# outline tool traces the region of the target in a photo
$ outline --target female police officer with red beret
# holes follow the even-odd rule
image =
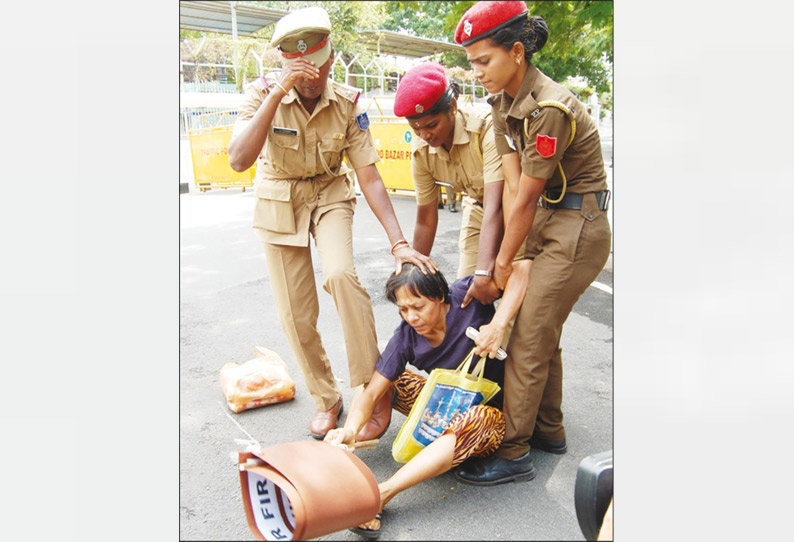
[[[496,147],[502,158],[506,188],[515,198],[507,218],[505,235],[497,255],[493,278],[497,287],[504,289],[514,256],[526,238],[525,256],[534,260],[525,300],[517,316],[507,350],[504,397],[506,435],[495,456],[463,465],[455,474],[463,481],[481,486],[535,478],[535,469],[529,456],[530,447],[558,454],[567,451],[562,411],[562,365],[560,339],[563,325],[578,298],[599,273],[609,256],[611,233],[605,212],[609,197],[598,131],[586,109],[569,90],[549,78],[530,63],[533,54],[543,48],[549,31],[542,17],[529,17],[526,3],[518,1],[478,2],[461,17],[454,40],[464,46],[476,77],[491,95]]]
[[[414,249],[429,256],[434,241],[438,220],[439,183],[450,185],[455,192],[465,192],[459,240],[460,255],[457,274],[458,278],[474,274],[474,280],[465,297],[464,306],[473,298],[486,305],[491,303],[501,295],[490,278],[503,230],[502,206],[503,175],[500,157],[495,146],[490,106],[459,106],[457,102],[459,91],[457,84],[448,81],[443,67],[439,63],[427,62],[414,67],[407,71],[400,82],[395,96],[394,109],[395,115],[406,118],[418,137],[412,140],[411,165],[417,203],[417,215],[413,241]]]

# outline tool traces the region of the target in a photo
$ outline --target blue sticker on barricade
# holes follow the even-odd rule
[[[406,143],[410,143],[412,139],[412,135],[410,131],[406,131],[404,134],[404,139]]]
[[[370,122],[366,112],[364,112],[355,117],[358,125],[361,130],[366,130],[370,127]]]

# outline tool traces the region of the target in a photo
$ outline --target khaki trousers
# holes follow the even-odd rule
[[[529,450],[528,440],[536,433],[541,438],[555,440],[565,438],[562,409],[562,363],[560,341],[563,325],[577,300],[602,269],[609,255],[611,234],[606,214],[598,210],[594,195],[588,194],[584,197],[582,210],[553,210],[538,208],[526,245],[526,256],[533,260],[526,296],[517,316],[507,349],[508,357],[505,363],[504,409],[506,420],[505,437],[496,455],[510,459],[518,458]]]
[[[459,237],[459,262],[457,274],[457,278],[465,277],[473,274],[476,268],[478,254],[480,233],[484,214],[483,207],[475,200],[468,196],[464,196],[462,202],[462,213]]]
[[[459,263],[457,277],[459,279],[473,274],[476,268],[479,246],[480,233],[484,216],[484,211],[477,201],[468,196],[464,196],[462,203],[462,214],[459,238]],[[524,248],[522,245],[518,250],[514,259],[517,260],[523,259],[524,253]]]
[[[352,236],[353,207],[342,206],[328,210],[313,208],[310,223],[310,232],[314,239],[322,265],[323,289],[332,296],[341,322],[347,354],[351,388],[366,383],[371,379],[379,355],[371,299],[359,281],[353,263]],[[319,307],[310,247],[278,245],[264,242],[264,246],[271,284],[281,325],[303,374],[307,387],[319,410],[329,410],[337,403],[340,393],[317,327]]]

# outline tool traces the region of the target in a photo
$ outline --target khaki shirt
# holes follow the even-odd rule
[[[562,189],[562,180],[558,166],[560,162],[567,179],[567,193],[587,193],[606,189],[606,174],[603,162],[600,139],[596,126],[585,107],[568,89],[554,81],[530,64],[515,99],[511,98],[502,91],[487,100],[493,107],[495,143],[500,155],[516,152],[521,153],[521,167],[524,175],[547,180],[546,189]],[[571,124],[566,114],[560,109],[550,106],[539,108],[538,103],[547,100],[560,102],[573,112],[576,123],[574,139],[566,149],[571,133]],[[538,152],[537,143],[539,137],[556,138],[556,152],[545,158]],[[524,119],[528,119],[528,138],[524,126]]]
[[[355,202],[355,191],[352,181],[345,175],[351,170],[342,162],[345,153],[354,170],[379,161],[369,129],[362,129],[356,118],[363,112],[357,103],[358,89],[329,80],[311,116],[302,105],[294,88],[282,100],[275,113],[264,145],[256,161],[255,194],[258,198],[254,216],[254,227],[259,228],[260,237],[267,242],[296,246],[308,246],[309,217],[313,209],[320,205],[324,211],[340,206],[352,207]],[[262,77],[248,85],[233,131],[233,137],[240,133],[251,120],[270,91]],[[327,174],[326,165],[332,175]]]
[[[481,106],[460,106],[456,114],[454,125],[453,146],[448,153],[443,146],[432,147],[420,137],[415,137],[412,144],[412,157],[411,164],[417,204],[424,205],[438,202],[439,186],[434,181],[439,181],[451,184],[456,192],[464,192],[482,205],[484,200],[484,184],[500,181],[504,180],[500,157],[494,141],[493,122],[488,108]]]

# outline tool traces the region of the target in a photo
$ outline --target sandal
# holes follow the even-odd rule
[[[349,528],[349,531],[353,532],[368,539],[373,540],[379,538],[380,534],[380,529],[382,526],[382,515],[383,514],[379,513],[373,518],[379,520],[379,525],[377,529],[372,529],[360,526]]]

